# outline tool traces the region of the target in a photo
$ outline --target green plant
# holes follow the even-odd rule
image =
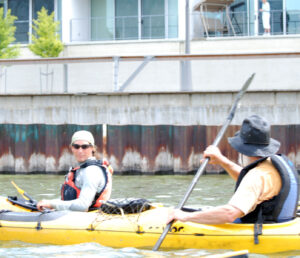
[[[11,45],[15,40],[14,33],[15,35],[16,28],[14,25],[14,21],[18,18],[15,16],[11,15],[11,10],[7,10],[6,16],[4,16],[4,12],[3,8],[0,8],[0,59],[5,59],[14,58],[18,56],[19,54],[19,47],[16,45]]]
[[[54,21],[54,11],[49,16],[46,9],[43,7],[38,13],[38,19],[33,21],[34,25],[33,26],[34,34],[30,35],[33,43],[29,45],[29,49],[35,54],[42,57],[57,57],[63,49],[63,43],[60,41],[58,31],[59,25],[59,21]]]

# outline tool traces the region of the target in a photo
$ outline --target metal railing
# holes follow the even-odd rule
[[[0,59],[0,96],[12,95],[69,94],[111,94],[143,92],[153,92],[214,91],[233,91],[250,71],[257,72],[256,83],[252,86],[259,90],[294,90],[300,88],[293,82],[297,81],[297,74],[293,62],[287,62],[291,58],[299,60],[300,52],[278,53],[227,54],[177,55],[143,56],[122,56],[62,58],[13,59]],[[185,84],[187,79],[182,68],[181,63],[191,61],[191,71],[198,71],[190,74],[191,88],[186,91]],[[241,65],[245,59],[252,60],[245,65]],[[267,73],[261,73],[262,70],[270,71]],[[273,70],[279,71],[274,75]],[[270,61],[267,67],[266,60]]]
[[[70,19],[70,41],[73,42],[127,40],[159,39],[178,38],[178,16],[154,15],[144,15],[142,16],[120,16],[112,18],[106,17],[96,17],[81,19]],[[204,20],[207,20],[208,29],[208,36],[204,31],[203,20],[199,12],[191,12],[191,16],[193,32],[191,31],[193,38],[206,37],[222,37],[245,36],[256,36],[263,35],[263,31],[261,13],[259,13],[257,24],[254,20],[254,14],[249,15],[248,11],[242,11],[234,12],[229,12],[230,22],[232,23],[233,29],[228,25],[228,20],[222,12],[215,13],[204,13]],[[284,10],[271,10],[270,14],[271,31],[271,35],[283,35],[300,34],[300,10],[289,11],[285,13]],[[28,43],[29,40],[28,33],[31,29],[31,24],[25,20],[19,20],[15,22],[17,27],[16,36],[18,43]]]
[[[105,17],[93,17],[90,19],[70,19],[70,42],[83,41],[96,41],[119,40],[127,40],[150,39],[157,39],[178,38],[178,16],[154,15],[142,15],[141,17],[137,16],[118,16],[113,18]],[[85,33],[81,32],[85,31]]]
[[[262,16],[260,12],[258,15],[258,20],[256,23],[254,20],[254,14],[250,17],[247,11],[240,11],[238,12],[229,12],[230,19],[234,29],[234,31],[228,29],[228,25],[223,13],[215,13],[217,14],[207,13],[201,14],[198,12],[191,13],[195,22],[201,23],[195,36],[212,37],[221,37],[244,36],[256,36],[263,35],[264,31],[262,21]],[[271,35],[283,35],[300,34],[300,10],[290,11],[286,12],[285,14],[283,10],[270,10],[270,17]],[[209,29],[207,36],[202,28],[202,20],[205,20]],[[204,19],[200,16],[203,15]]]

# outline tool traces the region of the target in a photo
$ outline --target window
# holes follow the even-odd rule
[[[287,9],[286,18],[286,30],[287,34],[299,34],[300,32],[300,1],[298,0],[286,0],[286,11]]]
[[[108,0],[91,0],[91,40],[122,40],[145,39],[176,38],[178,35],[178,0]]]
[[[139,15],[138,0],[116,0],[115,3],[115,23],[116,35],[116,39],[138,39],[139,37]]]
[[[15,33],[16,41],[22,43],[29,43],[29,35],[27,34],[31,32],[31,27],[32,19],[37,19],[37,12],[40,11],[43,6],[47,9],[49,14],[54,11],[54,0],[21,0],[23,1],[17,0],[7,0],[8,9],[11,9],[11,14],[17,17],[17,20],[15,21],[16,31]]]
[[[41,10],[43,6],[44,7],[48,10],[48,14],[51,14],[54,10],[54,1],[52,0],[33,0],[32,2],[33,18],[33,19],[37,19],[37,12]]]
[[[28,34],[29,30],[29,0],[25,0],[21,1],[17,0],[9,0],[8,3],[8,9],[11,9],[11,14],[17,17],[17,20],[15,21],[16,29],[15,35],[17,43],[18,42],[23,43],[27,43],[29,38]]]
[[[5,11],[5,1],[4,0],[0,0],[0,8],[3,8]]]

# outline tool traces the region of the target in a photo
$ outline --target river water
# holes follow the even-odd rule
[[[68,246],[40,245],[16,242],[0,242],[0,257],[198,257],[214,253],[224,253],[224,250],[198,250],[194,249],[170,251],[162,251],[154,252],[150,250],[142,250],[130,247],[119,249],[104,247],[98,244],[92,243]],[[194,176],[185,176],[181,175],[169,176],[147,176],[114,176],[112,198],[121,198],[134,197],[145,198],[152,202],[159,202],[169,206],[176,206],[181,200],[188,188]],[[0,196],[17,195],[17,191],[10,182],[13,181],[33,198],[38,200],[45,199],[59,198],[59,191],[61,184],[64,180],[63,176],[53,175],[0,175]],[[230,197],[234,188],[234,181],[227,175],[203,175],[197,184],[185,206],[195,208],[203,206],[211,206],[224,204]],[[274,255],[272,257],[300,257],[300,250],[298,252]],[[262,255],[250,254],[250,257],[271,257]]]

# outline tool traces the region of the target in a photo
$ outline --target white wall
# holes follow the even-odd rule
[[[91,7],[90,0],[62,0],[62,29],[63,33],[62,38],[63,42],[66,43],[77,41],[90,41],[90,27]]]
[[[185,19],[186,15],[185,17],[185,0],[178,0],[178,39],[180,40],[184,40],[185,38],[185,28],[186,24]]]
[[[284,54],[279,56],[250,56],[246,57],[242,55],[222,57],[223,56],[209,57],[191,61],[192,79],[192,90],[202,92],[229,92],[239,90],[241,86],[252,73],[257,73],[254,81],[249,90],[252,91],[299,91],[299,87],[300,75],[299,71],[300,63],[300,55],[289,56]],[[48,68],[48,76],[44,74],[47,73],[47,65],[42,65],[37,63],[28,65],[10,65],[6,70],[6,76],[0,77],[0,93],[5,94],[14,94],[63,93],[65,88],[64,66],[61,64],[51,64]],[[88,63],[73,63],[68,64],[67,80],[69,93],[106,93],[114,91],[114,66],[113,62],[99,62]],[[178,60],[168,61],[154,61],[149,62],[144,68],[128,86],[124,92],[173,92],[180,91],[180,63]],[[118,83],[120,87],[135,71],[143,61],[125,61],[121,59],[118,71]]]

